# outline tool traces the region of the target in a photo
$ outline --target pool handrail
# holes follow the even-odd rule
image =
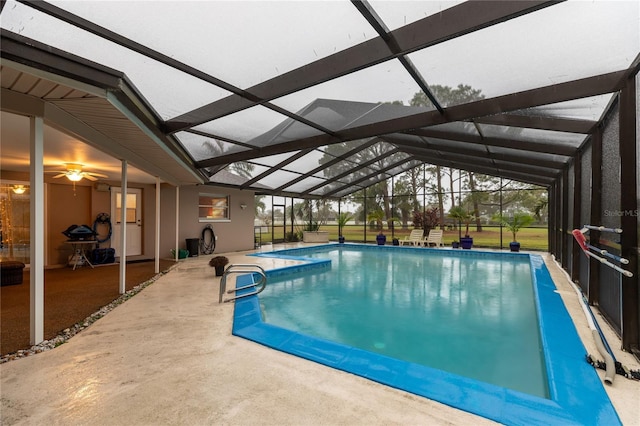
[[[254,264],[231,264],[225,271],[220,281],[219,302],[220,303],[232,301],[241,298],[258,294],[264,290],[267,282],[266,273],[261,266]],[[251,274],[253,282],[247,285],[226,290],[226,285],[227,277],[232,274],[239,274],[244,273]],[[229,298],[223,300],[223,295],[225,292],[229,294],[242,290],[248,289],[250,288],[256,288],[256,290],[252,292],[248,292]],[[253,279],[254,274],[260,275],[260,279],[257,283]]]

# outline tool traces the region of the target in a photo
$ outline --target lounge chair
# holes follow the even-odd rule
[[[402,245],[407,245],[420,246],[425,240],[423,236],[423,230],[421,229],[414,229],[409,236],[405,236],[405,238],[399,241],[401,246]]]
[[[444,246],[443,237],[443,232],[444,231],[440,230],[433,229],[429,231],[429,234],[425,241],[425,246],[430,247],[433,243],[436,247],[440,246]]]

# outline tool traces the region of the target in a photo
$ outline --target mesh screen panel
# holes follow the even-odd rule
[[[581,161],[582,163],[582,178],[580,191],[581,193],[581,220],[580,224],[576,224],[576,227],[580,227],[585,224],[590,224],[591,198],[592,164],[591,158],[592,154],[591,144],[589,145],[583,153]],[[586,293],[588,289],[589,273],[589,259],[584,255],[580,254],[579,271],[579,283],[583,291]]]
[[[614,228],[620,227],[620,218],[618,214],[620,207],[620,192],[614,188],[620,188],[619,130],[619,108],[616,107],[604,128],[602,141],[603,145],[602,154],[602,226]],[[620,296],[620,274],[609,267],[600,267],[600,273],[599,300],[600,308],[613,324],[617,330],[621,331]],[[599,241],[596,245],[605,249],[614,254],[619,255],[619,240],[616,234],[602,232]]]

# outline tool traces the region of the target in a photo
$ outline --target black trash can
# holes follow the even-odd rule
[[[198,238],[190,238],[186,239],[186,248],[189,252],[189,257],[197,257],[199,253],[199,247],[200,239]]]

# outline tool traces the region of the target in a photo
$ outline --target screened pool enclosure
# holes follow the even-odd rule
[[[11,1],[1,2],[2,114],[5,123],[9,114],[32,115],[35,104],[46,121],[75,120],[95,135],[104,151],[116,159],[128,158],[132,165],[172,185],[214,185],[245,190],[261,195],[338,201],[427,164],[511,180],[544,189],[548,202],[548,248],[621,334],[624,348],[638,354],[640,342],[640,300],[638,293],[639,177],[638,71],[640,64],[640,4],[634,1],[370,1],[199,1],[61,2]],[[586,223],[623,228],[619,236],[591,234],[592,241],[629,260],[630,279],[583,257],[570,232]],[[20,162],[29,146],[3,137],[2,170],[28,171],[28,166]]]

